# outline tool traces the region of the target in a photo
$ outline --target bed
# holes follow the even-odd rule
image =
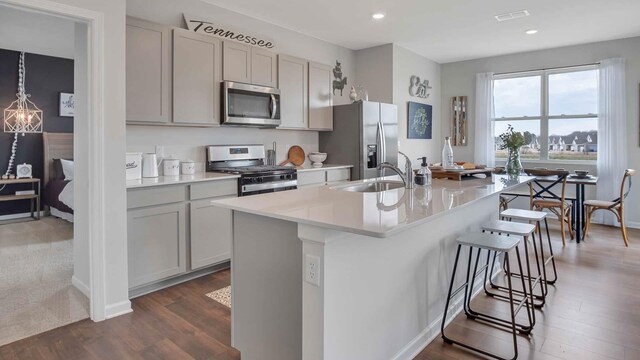
[[[62,169],[61,159],[70,160],[66,165],[71,167],[71,173],[73,169],[73,134],[69,133],[59,133],[43,132],[44,167],[43,198],[43,202],[49,209],[50,215],[73,222],[73,180],[65,180],[65,175]]]

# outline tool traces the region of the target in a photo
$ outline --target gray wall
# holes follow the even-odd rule
[[[393,102],[398,106],[399,136],[399,149],[408,155],[412,162],[414,168],[418,168],[421,162],[416,158],[426,156],[429,163],[441,162],[442,140],[443,136],[440,122],[441,114],[441,76],[440,72],[441,65],[433,61],[397,45],[393,45]],[[425,140],[419,139],[407,139],[407,114],[409,101],[432,105],[432,139]],[[419,76],[421,81],[428,80],[432,89],[428,90],[429,95],[426,99],[408,95],[411,75]]]
[[[626,58],[628,134],[628,153],[629,167],[640,169],[639,127],[639,109],[640,57],[640,37],[625,39],[516,54],[446,64],[442,65],[442,122],[445,126],[443,132],[450,132],[449,125],[450,109],[447,107],[452,96],[465,95],[469,97],[469,144],[464,147],[455,147],[454,152],[456,159],[473,161],[475,118],[474,110],[475,104],[475,74],[482,72],[509,72],[593,63],[606,58],[621,57]],[[640,206],[627,206],[627,221],[635,226],[640,226]],[[640,189],[636,187],[630,194],[630,204],[638,204],[640,200]],[[564,167],[569,169],[578,167],[596,171],[595,166],[574,165]]]
[[[28,53],[25,55],[26,71],[25,86],[27,93],[32,95],[30,99],[43,111],[44,119],[43,131],[73,133],[73,117],[59,117],[59,92],[74,93],[74,60]],[[19,52],[10,50],[0,49],[0,106],[3,110],[16,100]],[[18,149],[14,164],[13,173],[15,173],[15,165],[25,163],[31,164],[34,177],[43,178],[43,149],[42,134],[25,134],[25,136],[18,135]],[[13,140],[13,134],[0,132],[0,171],[3,175],[6,170],[11,152],[11,144]],[[28,201],[0,202],[0,216],[4,215],[25,213],[30,211],[30,205]],[[30,189],[30,186],[16,186],[8,186],[2,193],[7,194],[12,193],[19,189]]]
[[[398,111],[398,140],[399,150],[405,153],[411,160],[414,168],[419,167],[418,157],[427,156],[429,162],[440,162],[442,139],[442,132],[440,122],[440,109],[441,105],[440,94],[440,64],[408,50],[395,44],[387,44],[380,46],[356,51],[357,82],[367,88],[369,95],[369,100],[396,104]],[[409,101],[429,104],[433,106],[432,122],[432,139],[427,140],[417,139],[407,139],[407,113]],[[412,75],[420,76],[421,80],[428,79],[432,88],[429,92],[429,97],[425,99],[409,95],[410,79]],[[399,161],[400,166],[405,166],[402,156]]]
[[[393,43],[356,51],[356,75],[357,85],[363,86],[368,91],[369,101],[388,103],[393,103]]]

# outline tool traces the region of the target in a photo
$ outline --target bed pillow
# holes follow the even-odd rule
[[[53,159],[53,173],[55,176],[55,178],[51,178],[50,180],[64,180],[64,174],[62,166],[61,159]]]
[[[64,180],[73,180],[74,174],[74,163],[72,160],[60,159],[60,161],[62,168],[62,172],[64,175]]]

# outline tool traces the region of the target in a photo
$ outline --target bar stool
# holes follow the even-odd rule
[[[441,327],[442,340],[448,344],[454,344],[490,357],[503,360],[508,359],[445,336],[445,327],[451,299],[464,290],[463,308],[468,318],[492,324],[510,331],[513,337],[514,356],[510,359],[516,359],[518,354],[517,341],[517,333],[529,334],[533,326],[533,321],[528,310],[529,325],[521,325],[516,322],[516,316],[523,306],[533,306],[529,302],[530,297],[525,294],[521,300],[517,302],[514,298],[511,276],[507,275],[508,297],[510,305],[510,320],[499,318],[476,312],[469,312],[469,306],[472,292],[473,280],[478,276],[477,269],[481,253],[484,250],[501,254],[505,254],[505,265],[507,274],[511,275],[511,267],[508,254],[514,247],[520,274],[523,270],[518,246],[521,240],[515,237],[475,232],[463,235],[457,239],[458,246],[455,259]],[[469,247],[469,257],[467,267],[466,281],[454,291],[453,288],[462,246]],[[471,274],[472,263],[474,248],[477,252],[473,274]],[[523,289],[526,293],[525,278],[521,277]],[[486,271],[489,264],[485,264],[480,271]]]
[[[537,226],[531,224],[505,221],[499,220],[494,220],[482,226],[482,232],[496,233],[500,235],[504,234],[522,237],[524,241],[525,259],[527,275],[521,274],[512,274],[513,276],[526,278],[528,282],[529,288],[528,294],[531,302],[537,308],[543,307],[545,303],[545,293],[542,287],[542,275],[539,261],[536,256],[537,271],[537,275],[534,279],[531,275],[531,269],[529,257],[528,244],[529,237],[533,236]],[[497,255],[495,252],[492,262],[487,255],[487,264],[491,263],[491,267],[489,271],[485,273],[484,285],[485,293],[489,296],[507,300],[506,296],[489,291],[486,286],[487,282],[487,277],[492,288],[504,291],[508,290],[506,287],[495,284],[492,277]],[[525,296],[527,293],[519,290],[513,290],[513,292]],[[534,291],[540,285],[540,295],[535,295]],[[534,325],[535,323],[535,313],[532,307],[531,309]],[[533,297],[541,301],[536,304]],[[536,248],[535,240],[533,244],[535,250]]]
[[[527,223],[535,223],[536,225],[541,252],[540,257],[542,265],[543,283],[544,293],[546,297],[548,290],[547,284],[554,284],[557,280],[557,270],[547,220],[547,213],[542,211],[525,210],[521,209],[510,208],[500,213],[501,219],[518,220],[527,221]],[[544,222],[549,248],[549,257],[545,259],[543,242],[542,237],[542,222]],[[551,262],[553,270],[553,279],[548,279],[546,269],[549,262]],[[535,232],[532,237],[533,242],[535,243]],[[536,259],[538,259],[538,254],[535,252]]]

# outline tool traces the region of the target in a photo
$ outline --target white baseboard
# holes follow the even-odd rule
[[[105,308],[105,319],[109,319],[132,312],[131,303],[129,300],[126,300],[121,302],[113,304],[107,305]]]
[[[72,285],[75,287],[88,298],[90,298],[90,289],[85,283],[80,280],[74,275],[72,277]]]
[[[640,229],[640,222],[633,222],[628,221],[627,220],[626,225],[628,228]]]
[[[434,339],[440,335],[440,331],[442,320],[442,316],[431,323],[392,358],[394,360],[412,360],[430,344]],[[463,300],[461,297],[451,305],[451,303],[449,312],[447,315],[449,323],[453,321],[457,315],[463,311]],[[472,297],[473,298],[483,291],[482,281],[474,291]],[[494,277],[503,271],[497,265],[498,271],[494,272]]]
[[[12,220],[24,218],[30,218],[32,213],[28,212],[26,213],[13,214],[5,215],[1,215],[0,217],[0,221],[8,220]],[[40,216],[42,217],[47,215],[48,213],[44,211],[40,211]]]

